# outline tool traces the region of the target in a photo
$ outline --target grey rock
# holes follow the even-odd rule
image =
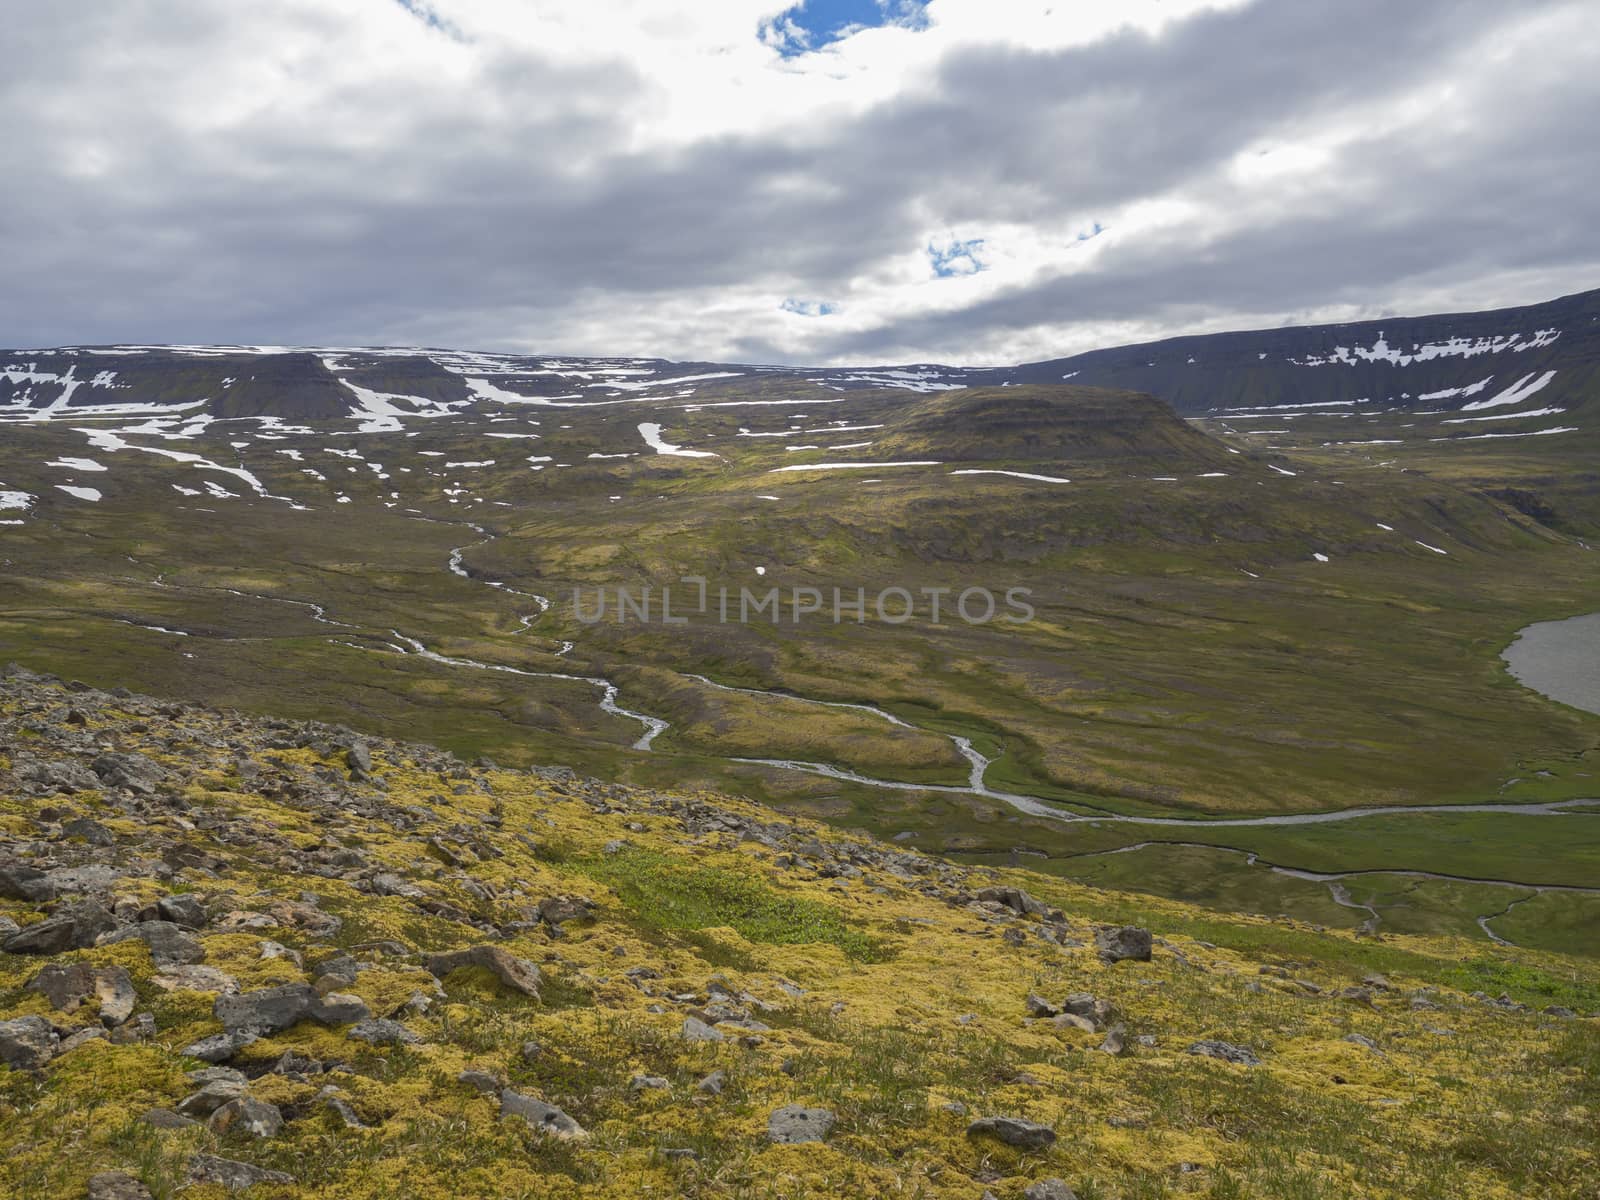
[[[64,823],[62,827],[62,837],[67,840],[80,839],[90,846],[109,847],[116,844],[116,837],[109,828],[91,818],[77,818]]]
[[[717,1029],[695,1017],[691,1016],[685,1018],[682,1030],[682,1037],[686,1040],[694,1042],[719,1042],[724,1040],[724,1035]]]
[[[1023,1200],[1078,1200],[1075,1193],[1060,1177],[1053,1177],[1031,1184],[1022,1191]]]
[[[214,1015],[229,1033],[248,1030],[264,1034],[281,1032],[309,1016],[312,1006],[321,999],[308,984],[289,984],[273,988],[218,997],[213,1006]]]
[[[364,1001],[353,995],[335,992],[331,992],[317,998],[308,1008],[307,1013],[311,1018],[325,1025],[349,1024],[363,1021],[371,1016],[370,1010]]]
[[[0,1022],[0,1062],[12,1069],[41,1069],[57,1051],[58,1038],[51,1023],[41,1016],[26,1016]]]
[[[1025,1001],[1025,1007],[1029,1015],[1036,1018],[1053,1018],[1062,1011],[1059,1006],[1036,994],[1029,994]]]
[[[175,1106],[178,1114],[192,1118],[206,1118],[229,1102],[246,1097],[248,1093],[248,1084],[241,1079],[216,1078],[204,1083],[199,1089],[182,1100]]]
[[[398,1022],[382,1018],[362,1020],[348,1030],[346,1036],[354,1040],[365,1042],[372,1045],[403,1045],[420,1043],[422,1038]]]
[[[1126,1047],[1126,1027],[1120,1023],[1110,1028],[1098,1050],[1114,1056],[1121,1055]]]
[[[157,909],[162,919],[188,929],[199,929],[205,927],[210,917],[198,896],[191,893],[182,893],[163,897],[157,901]]]
[[[141,754],[119,754],[103,754],[92,761],[91,768],[102,783],[108,787],[125,789],[141,796],[153,793],[166,774],[159,764]]]
[[[394,873],[383,873],[374,877],[371,882],[372,890],[380,896],[396,896],[404,898],[419,899],[425,896],[423,889]]]
[[[538,909],[539,918],[547,924],[558,925],[568,921],[592,919],[596,905],[586,897],[567,895],[548,898],[540,902]]]
[[[138,1118],[139,1122],[160,1130],[181,1130],[195,1127],[198,1122],[165,1108],[152,1108]]]
[[[99,1173],[89,1179],[86,1192],[86,1200],[153,1200],[152,1193],[137,1178],[123,1171],[109,1171]]]
[[[540,998],[541,973],[536,965],[527,960],[513,955],[501,947],[484,944],[466,950],[428,956],[425,962],[426,969],[437,978],[445,978],[453,971],[464,967],[475,966],[490,971],[502,984],[535,1000]]]
[[[1375,1041],[1368,1036],[1357,1033],[1351,1033],[1342,1038],[1345,1042],[1357,1045],[1381,1054],[1381,1050]]]
[[[89,1026],[75,1030],[62,1040],[57,1051],[57,1057],[66,1055],[92,1041],[103,1040],[106,1036],[106,1030],[98,1026]]]
[[[229,1060],[242,1049],[259,1040],[260,1034],[250,1029],[241,1029],[208,1037],[193,1043],[183,1049],[182,1054],[212,1063],[220,1063]]]
[[[190,1181],[197,1184],[215,1183],[232,1192],[245,1190],[255,1185],[268,1183],[289,1184],[294,1182],[293,1176],[283,1172],[259,1168],[249,1164],[205,1154],[196,1154],[188,1161],[188,1176]]]
[[[100,944],[107,945],[132,940],[143,940],[149,948],[153,962],[160,968],[181,966],[202,962],[206,954],[202,945],[192,934],[176,923],[164,920],[156,920],[131,925],[113,932],[101,939]]]
[[[1031,1151],[1041,1151],[1049,1148],[1058,1138],[1053,1129],[1021,1118],[1005,1117],[986,1117],[973,1121],[966,1130],[967,1136],[991,1136],[1011,1147]]]
[[[1152,937],[1150,931],[1137,926],[1123,926],[1098,930],[1095,939],[1097,951],[1106,962],[1133,961],[1151,961]]]
[[[566,1140],[578,1140],[586,1138],[588,1134],[578,1123],[561,1109],[537,1099],[507,1089],[501,1093],[501,1117],[521,1117],[534,1131]]]
[[[247,1096],[230,1100],[214,1110],[207,1122],[208,1127],[213,1133],[224,1134],[235,1131],[262,1139],[275,1137],[282,1129],[284,1121],[281,1111],[276,1105]]]
[[[235,994],[239,991],[238,982],[233,976],[213,967],[201,965],[182,965],[168,968],[150,979],[152,984],[166,991],[177,991],[181,990]]]
[[[461,1072],[457,1077],[457,1081],[466,1085],[481,1093],[488,1094],[495,1094],[499,1092],[502,1086],[501,1081],[493,1074],[487,1071],[474,1069],[468,1069]]]
[[[56,898],[56,887],[43,872],[23,863],[0,863],[0,897],[36,904],[48,903]]]
[[[767,1137],[770,1142],[777,1144],[799,1144],[825,1141],[837,1121],[834,1113],[828,1109],[791,1105],[779,1108],[768,1116]]]
[[[346,1098],[337,1089],[330,1085],[322,1089],[318,1094],[318,1098],[342,1123],[347,1129],[363,1129],[367,1128]]]
[[[670,1090],[671,1084],[667,1079],[658,1076],[636,1075],[630,1079],[629,1086],[630,1092],[636,1094],[644,1091],[661,1090]]]
[[[44,920],[26,927],[6,939],[3,948],[10,953],[33,953],[51,955],[92,946],[101,935],[115,928],[116,923],[112,914],[101,905],[91,900],[64,906]]]
[[[1190,1054],[1215,1058],[1239,1065],[1255,1066],[1260,1064],[1260,1060],[1250,1049],[1222,1041],[1210,1039],[1194,1042],[1185,1051]]]
[[[138,998],[132,979],[127,970],[119,965],[96,969],[93,973],[94,990],[98,1001],[101,1022],[109,1028],[121,1025],[131,1017]]]
[[[25,990],[43,996],[56,1011],[72,1013],[95,991],[95,970],[85,963],[51,963],[42,968],[25,986]]]
[[[976,894],[978,900],[1000,904],[1021,915],[1043,916],[1050,910],[1023,889],[1007,886],[992,886],[980,889]]]
[[[695,1089],[703,1094],[714,1095],[721,1095],[726,1085],[726,1072],[719,1069],[713,1071],[698,1082]]]

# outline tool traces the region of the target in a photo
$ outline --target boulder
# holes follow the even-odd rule
[[[767,1130],[767,1139],[774,1144],[799,1144],[825,1141],[836,1122],[835,1114],[829,1109],[790,1105],[779,1108],[769,1115]]]
[[[100,940],[102,945],[114,944],[130,940],[143,940],[149,948],[154,965],[162,968],[180,966],[202,962],[205,956],[204,948],[197,938],[177,923],[165,920],[154,920],[135,924],[116,930]]]
[[[507,1089],[501,1093],[501,1117],[521,1117],[534,1131],[565,1140],[579,1140],[587,1138],[588,1134],[575,1120],[559,1108],[537,1099]]]
[[[284,1121],[281,1111],[276,1105],[247,1096],[241,1096],[228,1101],[213,1111],[206,1124],[213,1133],[221,1134],[236,1131],[258,1138],[273,1138],[281,1131]]]
[[[1247,1048],[1218,1040],[1206,1039],[1194,1043],[1187,1048],[1186,1052],[1193,1055],[1211,1057],[1239,1065],[1250,1066],[1260,1065],[1260,1061],[1254,1052]]]
[[[990,1136],[1011,1147],[1029,1151],[1041,1151],[1049,1148],[1057,1139],[1056,1133],[1049,1127],[1019,1118],[998,1116],[981,1118],[972,1122],[966,1130],[967,1136]]]
[[[51,1058],[58,1048],[58,1037],[51,1023],[41,1016],[26,1016],[0,1022],[0,1063],[14,1070],[42,1068]]]
[[[475,966],[490,971],[504,985],[535,1000],[540,998],[541,973],[538,967],[530,961],[513,955],[500,947],[482,944],[466,950],[430,955],[425,961],[426,969],[437,978],[445,979],[451,972],[464,967]]]
[[[5,951],[16,954],[29,953],[55,955],[70,949],[81,949],[94,945],[98,937],[116,928],[116,921],[109,911],[95,901],[83,901],[63,905],[47,919],[26,927],[6,939],[3,947]]]
[[[308,1016],[313,1005],[321,999],[309,985],[301,983],[218,997],[213,1006],[214,1015],[229,1033],[247,1030],[263,1034],[277,1033],[287,1029]]]
[[[33,904],[44,904],[56,899],[56,887],[42,871],[22,863],[8,862],[0,864],[0,898],[24,901]]]
[[[86,1200],[153,1200],[152,1193],[137,1178],[123,1171],[108,1171],[97,1174],[89,1179],[86,1192]]]
[[[1127,960],[1150,962],[1152,949],[1152,936],[1149,930],[1134,926],[1102,928],[1096,934],[1096,947],[1102,959],[1111,963]]]
[[[230,1192],[241,1191],[256,1185],[268,1183],[289,1184],[294,1182],[294,1177],[284,1172],[264,1169],[246,1163],[221,1158],[207,1154],[196,1154],[188,1161],[188,1179],[195,1184],[218,1184]]]

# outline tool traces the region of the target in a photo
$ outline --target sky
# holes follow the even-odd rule
[[[1588,131],[1600,109],[1600,29],[1591,0],[814,0],[118,0],[0,0],[0,119],[7,172],[0,208],[0,346],[136,342],[427,346],[742,362],[1012,364],[1173,334],[1499,307],[1600,287],[1600,141]]]

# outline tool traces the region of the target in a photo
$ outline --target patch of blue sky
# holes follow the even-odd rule
[[[456,40],[464,40],[460,30],[444,18],[425,0],[394,0],[397,4],[426,25],[446,36]]]
[[[787,59],[826,47],[861,30],[886,26],[920,29],[927,26],[926,0],[804,0],[762,25],[759,32],[762,40]]]
[[[830,315],[838,311],[838,306],[832,302],[813,300],[806,300],[790,297],[783,302],[780,307],[784,311],[807,317],[818,317]]]
[[[974,275],[985,269],[986,265],[981,256],[985,239],[976,238],[964,240],[952,240],[942,245],[930,242],[926,249],[935,275],[941,278]]]

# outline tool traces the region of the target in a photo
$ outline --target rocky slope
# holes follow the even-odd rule
[[[1484,959],[1456,941],[1369,937],[1124,898],[1024,872],[972,870],[711,795],[674,794],[587,782],[558,767],[511,771],[324,725],[264,720],[87,687],[8,668],[0,703],[0,1195],[61,1198],[218,1197],[874,1196],[1079,1198],[1171,1196],[1582,1196],[1596,1178],[1600,1024],[1593,966],[1512,950]],[[1477,980],[1503,984],[1509,995],[1468,994]]]

